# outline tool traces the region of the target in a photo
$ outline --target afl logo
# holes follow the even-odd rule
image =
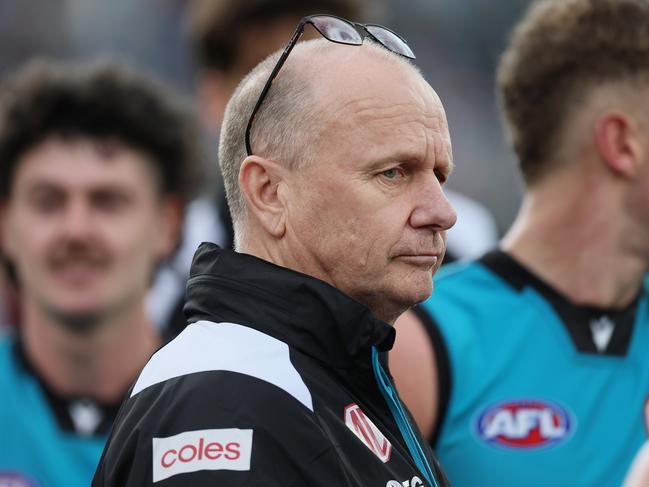
[[[569,437],[574,427],[570,416],[566,410],[557,404],[548,401],[532,399],[533,400],[513,400],[492,405],[479,415],[476,422],[476,431],[479,438],[492,445],[518,449],[532,449],[554,445]]]

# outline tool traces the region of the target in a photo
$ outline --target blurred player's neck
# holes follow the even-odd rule
[[[57,394],[64,396],[83,396],[107,403],[113,403],[122,397],[152,353],[160,346],[160,336],[146,316],[144,302],[141,301],[117,314],[112,316],[110,320],[85,333],[76,332],[55,322],[34,303],[26,299],[23,308],[23,318],[20,330],[24,348],[28,359],[39,374]]]
[[[541,184],[527,192],[516,220],[502,242],[502,248],[541,278],[576,304],[585,304],[600,307],[622,308],[628,305],[638,293],[648,266],[646,257],[627,246],[629,232],[633,230],[634,224],[630,222],[619,202],[625,200],[616,188],[597,186],[597,181],[584,182],[583,175],[575,171],[553,179],[549,184]]]

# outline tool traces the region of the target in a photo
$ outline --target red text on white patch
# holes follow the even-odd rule
[[[153,482],[157,482],[178,474],[206,470],[226,470],[245,471],[250,469],[250,462],[252,446],[252,429],[231,429],[214,429],[190,431],[181,433],[167,438],[153,438]]]

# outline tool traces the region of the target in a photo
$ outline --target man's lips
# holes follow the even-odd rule
[[[395,257],[395,258],[399,260],[405,261],[413,265],[424,267],[434,267],[437,263],[439,258],[439,254],[401,254]]]
[[[53,273],[56,278],[68,284],[75,285],[82,285],[96,278],[102,270],[100,266],[94,265],[72,264],[69,265],[57,266],[53,269]]]

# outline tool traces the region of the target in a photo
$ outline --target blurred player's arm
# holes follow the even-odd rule
[[[396,384],[399,395],[414,417],[421,431],[428,440],[432,440],[439,415],[440,406],[440,380],[435,350],[432,341],[419,316],[412,311],[407,311],[395,322],[396,334],[395,344],[389,356],[389,365]]]
[[[649,442],[647,442],[640,450],[638,454],[637,454],[624,482],[623,487],[649,487]]]

